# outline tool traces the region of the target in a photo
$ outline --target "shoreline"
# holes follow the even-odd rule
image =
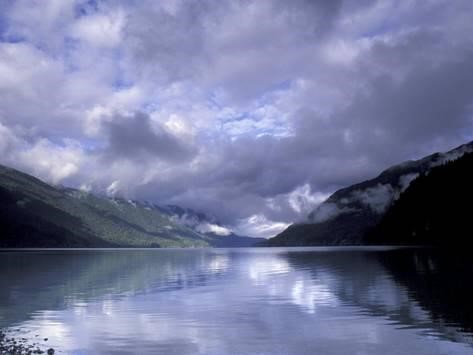
[[[54,355],[56,351],[52,348],[48,348],[46,351],[42,349],[46,347],[45,344],[40,344],[40,342],[34,342],[28,341],[28,339],[24,337],[16,336],[12,336],[13,330],[8,330],[0,329],[0,354],[30,355],[31,354],[41,354]],[[49,338],[43,338],[43,342],[47,342]]]

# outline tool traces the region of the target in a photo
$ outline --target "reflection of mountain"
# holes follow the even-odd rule
[[[414,328],[413,336],[423,335],[470,344],[473,320],[471,301],[473,297],[472,287],[461,283],[469,281],[473,265],[467,258],[449,258],[427,250],[407,249],[386,251],[361,249],[296,250],[257,248],[253,249],[205,250],[135,250],[55,251],[23,253],[2,253],[0,263],[3,277],[9,285],[0,289],[0,327],[34,325],[46,318],[69,329],[82,330],[98,341],[107,336],[115,336],[114,330],[123,336],[141,340],[145,328],[158,334],[163,344],[170,340],[182,345],[181,340],[190,345],[227,341],[238,330],[246,340],[258,334],[262,352],[270,339],[307,346],[330,337],[343,349],[357,336],[369,331],[380,336],[378,345],[387,340],[393,345],[402,334],[392,334],[398,328]],[[319,334],[301,333],[296,328],[302,323]],[[130,327],[137,327],[136,333],[129,335]],[[174,339],[177,328],[182,340]],[[325,324],[332,321],[333,329]],[[345,333],[351,328],[351,336]]]
[[[469,281],[473,272],[473,263],[470,255],[465,252],[458,251],[453,255],[433,249],[418,249],[414,250],[402,250],[386,254],[380,261],[390,273],[395,281],[406,287],[411,297],[417,301],[421,307],[429,313],[433,323],[449,326],[459,326],[463,332],[473,333],[473,285]]]
[[[353,251],[310,253],[287,253],[286,257],[292,267],[309,271],[314,279],[323,280],[342,304],[354,306],[370,316],[383,317],[388,321],[403,327],[415,328],[430,335],[440,336],[446,339],[473,344],[471,336],[473,329],[473,286],[468,281],[473,271],[473,262],[466,257],[451,257],[426,249],[401,249],[381,252]],[[323,277],[328,273],[331,277]]]
[[[205,285],[213,278],[217,277],[223,269],[224,264],[220,258],[217,265],[204,257],[206,251],[196,252],[179,250],[162,252],[158,251],[136,250],[132,252],[124,250],[100,250],[90,251],[44,251],[19,254],[15,252],[1,254],[0,265],[3,280],[8,280],[8,287],[0,287],[0,327],[25,320],[38,310],[62,310],[81,302],[85,302],[102,297],[119,298],[125,295],[134,295],[146,292],[169,290]]]

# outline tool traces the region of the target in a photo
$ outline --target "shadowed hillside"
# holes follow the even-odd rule
[[[389,168],[373,179],[338,190],[312,212],[305,221],[290,226],[283,232],[263,244],[267,246],[339,245],[356,245],[366,243],[365,239],[366,233],[374,228],[382,219],[386,212],[412,182],[432,169],[457,158],[473,150],[473,143],[468,143],[446,153],[436,153],[416,161],[409,161]],[[372,243],[384,242],[376,239],[370,239]],[[439,189],[442,183],[439,178]]]
[[[68,188],[55,188],[31,176],[10,168],[0,166],[0,247],[206,247],[249,246],[259,240],[234,235],[222,236],[200,232],[185,224],[180,223],[160,207],[153,204],[119,198],[110,198]]]
[[[447,245],[470,244],[472,240],[471,225],[471,209],[473,198],[473,153],[469,153],[456,160],[434,168],[416,179],[384,215],[378,226],[368,233],[367,241],[376,244],[394,244]]]

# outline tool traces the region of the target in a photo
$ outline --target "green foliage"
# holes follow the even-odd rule
[[[144,205],[131,201],[101,197],[73,189],[61,189],[53,187],[33,177],[15,170],[0,166],[0,209],[2,213],[0,219],[0,246],[21,247],[38,247],[42,246],[69,247],[113,246],[134,247],[209,247],[208,238],[184,226],[177,224],[157,208]]]

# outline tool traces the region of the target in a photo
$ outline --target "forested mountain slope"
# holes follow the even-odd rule
[[[376,226],[381,220],[384,214],[392,204],[409,185],[413,180],[432,169],[449,161],[454,160],[469,152],[473,152],[473,143],[468,143],[445,153],[436,153],[416,161],[408,161],[392,167],[384,171],[378,177],[339,190],[333,194],[310,214],[305,221],[291,225],[281,233],[262,244],[268,246],[293,246],[316,245],[356,245],[365,243],[364,238],[367,232]]]
[[[456,246],[466,244],[470,244],[473,239],[472,227],[473,185],[473,153],[469,153],[456,160],[434,168],[416,179],[410,185],[393,204],[388,210],[379,223],[367,236],[367,242],[378,244],[390,244],[439,245]]]
[[[150,203],[100,196],[74,189],[53,187],[31,176],[11,168],[0,166],[0,247],[190,247],[235,246],[235,242],[241,242],[247,246],[253,242],[235,235],[227,237],[201,233],[190,226],[181,223],[160,207]]]

